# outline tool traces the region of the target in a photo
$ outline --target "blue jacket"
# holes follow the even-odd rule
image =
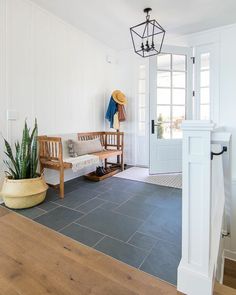
[[[113,128],[114,118],[115,113],[118,111],[118,107],[117,104],[112,97],[112,95],[110,99],[110,100],[106,114],[105,118],[110,122],[110,128]]]

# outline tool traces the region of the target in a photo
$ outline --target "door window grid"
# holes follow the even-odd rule
[[[182,134],[180,129],[180,125],[185,116],[186,87],[186,76],[187,72],[186,65],[186,55],[168,54],[162,54],[157,57],[157,63],[158,67],[157,76],[157,119],[158,123],[157,130],[157,134],[158,138],[162,139],[177,138],[181,138]]]
[[[209,120],[210,118],[210,53],[208,52],[206,53],[202,53],[200,56],[200,105],[200,119],[203,120]]]

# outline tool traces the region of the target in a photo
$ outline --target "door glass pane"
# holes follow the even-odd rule
[[[139,93],[145,93],[145,80],[139,80]]]
[[[157,74],[157,86],[160,87],[170,87],[171,85],[170,72],[158,71]]]
[[[209,105],[201,105],[200,108],[200,115],[201,113],[200,118],[202,120],[209,120],[210,118],[210,110]]]
[[[200,76],[200,87],[208,87],[209,85],[210,72],[208,70],[206,71],[201,71]]]
[[[173,72],[173,87],[180,88],[185,88],[186,79],[185,76],[186,78],[185,72]]]
[[[145,108],[140,108],[139,111],[139,121],[145,121]]]
[[[175,138],[181,138],[182,136],[181,128],[181,124],[185,117],[185,106],[173,106],[172,117],[172,137]]]
[[[184,105],[185,103],[185,99],[186,93],[185,89],[173,89],[172,92],[172,100],[173,104],[180,104]]]
[[[201,70],[209,70],[210,66],[210,54],[208,53],[203,53],[205,54],[201,54]]]
[[[209,88],[207,87],[205,88],[201,88],[200,93],[200,98],[201,104],[209,104],[209,99],[210,97],[209,92]]]
[[[184,55],[174,55],[172,56],[173,60],[173,64],[172,66],[173,70],[181,71],[185,71],[186,69],[186,56]]]
[[[164,106],[158,105],[157,108],[157,113],[158,121],[165,122],[170,122],[170,106]]]
[[[179,126],[181,124],[185,117],[185,106],[173,106],[172,113],[172,122],[175,126]]]
[[[171,55],[169,54],[161,54],[157,56],[157,64],[158,70],[170,70],[171,68]]]
[[[171,134],[170,123],[161,123],[156,127],[157,129],[156,128],[157,138],[159,139],[169,139],[171,138]]]
[[[171,100],[171,89],[157,88],[157,103],[160,104],[170,104]]]

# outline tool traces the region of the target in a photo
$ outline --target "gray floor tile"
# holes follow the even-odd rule
[[[91,247],[93,246],[100,240],[104,237],[103,235],[92,230],[86,228],[74,223],[72,223],[72,224],[67,227],[66,227],[60,231],[63,234],[72,238],[73,239],[78,241]]]
[[[64,189],[65,194],[67,194],[74,191],[78,189],[79,185],[80,184],[75,184],[71,185],[65,184]]]
[[[54,209],[58,207],[60,205],[58,205],[54,203],[49,201],[50,202],[44,202],[37,206],[37,207],[42,209],[48,212],[49,211]]]
[[[46,211],[41,209],[37,207],[32,207],[34,208],[22,209],[18,210],[14,210],[15,212],[20,214],[26,217],[33,219],[46,213]]]
[[[120,190],[115,190],[111,189],[111,190],[105,192],[101,194],[99,194],[98,198],[115,203],[120,204],[126,201],[132,197],[133,197],[133,194],[121,192]]]
[[[139,266],[147,255],[147,252],[132,246],[120,241],[107,237],[106,237],[100,241],[94,248],[98,250],[119,260],[128,264],[135,267],[139,267]]]
[[[84,181],[80,181],[80,186],[84,188],[89,189],[95,190],[99,192],[103,192],[108,190],[111,189],[111,185],[106,180],[98,182],[94,182],[87,180],[82,180]]]
[[[109,236],[116,238],[123,241],[127,241],[131,235],[135,233],[142,223],[142,221],[110,211],[105,210],[98,208],[91,212],[87,215],[83,217],[78,221],[76,223],[80,224]]]
[[[155,186],[140,182],[133,182],[132,184],[127,186],[126,189],[126,191],[134,194],[146,194],[151,193],[156,190],[156,186]]]
[[[157,190],[154,191],[150,193],[138,193],[132,198],[131,199],[132,201],[139,202],[143,204],[147,204],[149,205],[161,207],[159,206],[168,207],[172,206],[172,201],[173,197],[171,195],[172,190],[168,188],[157,187]]]
[[[151,205],[143,203],[131,201],[132,200],[129,200],[123,204],[119,207],[115,209],[114,210],[114,211],[125,215],[143,220],[146,220],[154,211],[155,209],[156,208]]]
[[[86,214],[103,204],[106,201],[96,198],[94,198],[76,208],[76,210],[77,210],[83,213],[87,213]]]
[[[138,232],[136,232],[128,242],[130,244],[143,249],[147,251],[150,251],[155,244],[156,244],[158,240],[157,239],[146,235]]]
[[[59,205],[65,206],[69,208],[74,209],[78,207],[84,203],[94,198],[98,193],[95,191],[82,188],[80,188],[78,189],[73,191],[67,194],[66,194],[64,199],[59,199],[55,201],[53,201]]]
[[[55,201],[59,199],[59,192],[51,188],[50,187],[47,191],[46,197],[45,199],[46,203],[48,201]]]
[[[42,224],[55,230],[59,230],[68,225],[82,216],[84,215],[80,212],[63,207],[59,207],[35,219],[35,221],[36,221]]]
[[[167,242],[159,241],[158,242],[151,252],[145,260],[140,269],[144,271],[160,278],[166,281],[175,285],[177,284],[177,268],[179,264],[181,257],[181,252],[180,247],[176,246]]]
[[[181,217],[179,212],[176,212],[170,209],[166,209],[161,208],[157,209],[156,209],[155,213],[153,213],[151,217],[150,216],[139,229],[139,232],[152,236],[159,239],[164,240],[177,245],[180,245],[181,241]]]
[[[118,207],[119,205],[116,203],[111,202],[107,201],[104,202],[106,203],[104,203],[99,207],[106,210],[112,210]]]

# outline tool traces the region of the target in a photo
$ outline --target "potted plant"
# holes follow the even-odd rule
[[[38,145],[37,141],[38,131],[37,121],[35,119],[35,125],[31,135],[26,120],[25,123],[21,143],[18,140],[15,144],[15,153],[14,155],[10,145],[6,139],[4,139],[5,145],[5,153],[8,159],[4,161],[7,167],[6,176],[2,188],[1,195],[6,206],[13,209],[20,209],[32,207],[44,201],[48,187],[42,175],[37,172],[38,162]]]

